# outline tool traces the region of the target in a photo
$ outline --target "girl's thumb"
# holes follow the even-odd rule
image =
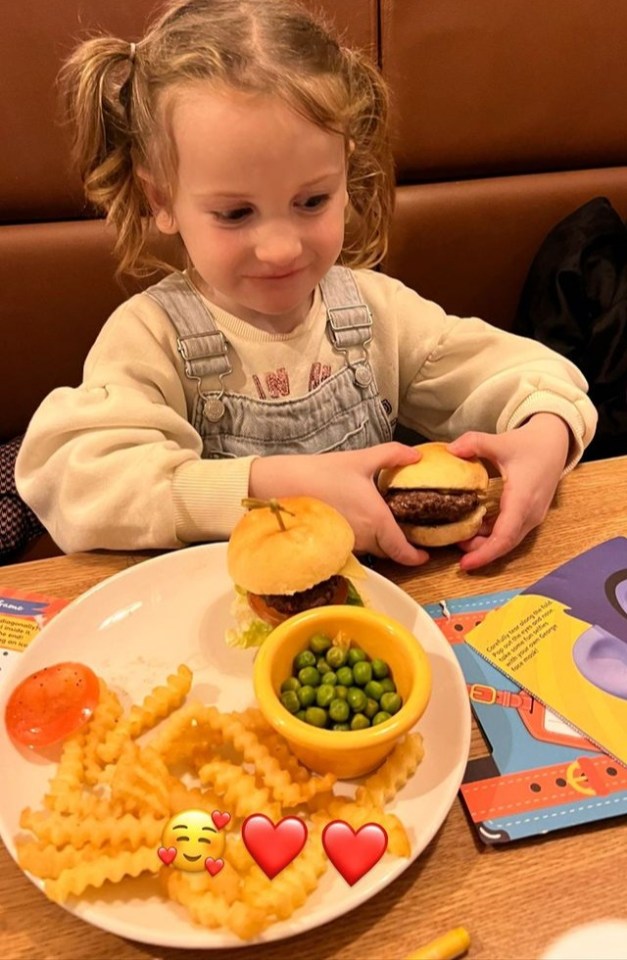
[[[406,445],[398,442],[389,442],[389,443],[378,445],[377,468],[404,466],[417,462],[420,458],[419,450],[415,447]]]

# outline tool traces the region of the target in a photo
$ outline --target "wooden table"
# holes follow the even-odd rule
[[[425,852],[392,885],[358,909],[297,939],[228,951],[211,951],[216,960],[374,960],[401,960],[414,949],[452,927],[463,923],[473,936],[469,958],[536,959],[554,937],[577,924],[595,919],[627,916],[627,820],[619,818],[493,849],[478,842],[458,798],[440,831]],[[627,457],[581,465],[562,482],[556,501],[542,527],[506,559],[472,576],[458,571],[456,548],[442,550],[426,567],[413,570],[382,563],[379,569],[419,602],[525,586],[584,549],[614,535],[627,535]],[[156,948],[130,942],[88,926],[50,902],[24,877],[0,844],[0,957],[55,960],[163,958],[169,960],[189,955],[186,951]],[[0,569],[0,585],[72,598],[107,576],[146,559],[142,554],[83,554],[6,567]],[[486,753],[480,734],[475,730],[471,755]],[[11,772],[1,771],[0,784]]]

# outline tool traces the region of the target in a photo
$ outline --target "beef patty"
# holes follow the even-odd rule
[[[407,489],[392,489],[387,492],[385,499],[398,523],[434,525],[458,521],[474,510],[481,500],[477,491]]]
[[[348,595],[348,585],[346,579],[340,575],[335,575],[308,589],[291,595],[264,595],[263,599],[267,605],[283,614],[291,616],[302,611],[317,607],[333,604],[341,604],[345,602]]]

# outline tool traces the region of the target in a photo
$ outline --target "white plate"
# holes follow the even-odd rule
[[[79,597],[52,620],[19,659],[0,698],[0,717],[3,717],[9,687],[38,668],[68,659],[87,663],[121,695],[125,705],[140,699],[183,661],[194,671],[193,698],[216,704],[222,710],[240,710],[254,703],[251,674],[254,650],[229,649],[224,642],[224,631],[231,622],[232,585],[226,570],[226,544],[212,544],[190,548],[151,559],[111,577]],[[318,889],[289,920],[272,924],[256,942],[265,942],[297,935],[346,913],[386,887],[424,850],[444,820],[456,796],[468,756],[470,737],[470,713],[465,681],[448,643],[429,616],[401,589],[375,572],[368,571],[364,589],[373,607],[399,620],[418,637],[429,657],[433,671],[433,691],[430,704],[418,727],[425,740],[425,758],[412,779],[386,808],[401,818],[411,842],[410,860],[387,855],[351,888],[330,864]],[[228,931],[207,930],[192,923],[183,908],[143,891],[141,879],[116,885],[67,904],[67,909],[89,923],[118,935],[163,947],[218,948],[241,946],[243,942]],[[20,811],[26,806],[39,807],[54,766],[43,758],[26,759],[12,744],[0,722],[0,770],[6,771],[0,796],[0,833],[13,858]]]

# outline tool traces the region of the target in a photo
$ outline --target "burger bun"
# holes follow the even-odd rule
[[[421,458],[418,462],[397,468],[384,469],[380,472],[378,480],[379,489],[383,494],[389,489],[440,489],[477,491],[484,494],[488,487],[488,473],[479,458],[463,459],[450,453],[443,442],[426,442],[415,447],[421,454]]]
[[[289,595],[306,590],[338,573],[344,567],[352,553],[355,541],[353,530],[347,520],[331,506],[315,498],[304,496],[278,497],[283,530],[276,511],[267,506],[250,509],[240,519],[232,531],[227,550],[227,564],[230,577],[241,588],[251,593],[261,595]]]
[[[416,463],[396,468],[382,470],[378,479],[378,485],[382,494],[395,490],[431,490],[476,492],[482,500],[487,492],[489,476],[484,466],[478,458],[464,459],[451,454],[443,442],[428,442],[415,446],[421,452],[421,459]],[[465,516],[452,522],[414,524],[400,521],[399,525],[410,542],[421,547],[439,547],[457,543],[474,537],[480,530],[486,511],[484,503],[480,503]]]
[[[407,539],[415,545],[427,548],[446,546],[464,541],[476,536],[480,529],[486,510],[485,505],[480,505],[466,517],[455,522],[432,525],[407,524],[403,523],[399,524]]]

